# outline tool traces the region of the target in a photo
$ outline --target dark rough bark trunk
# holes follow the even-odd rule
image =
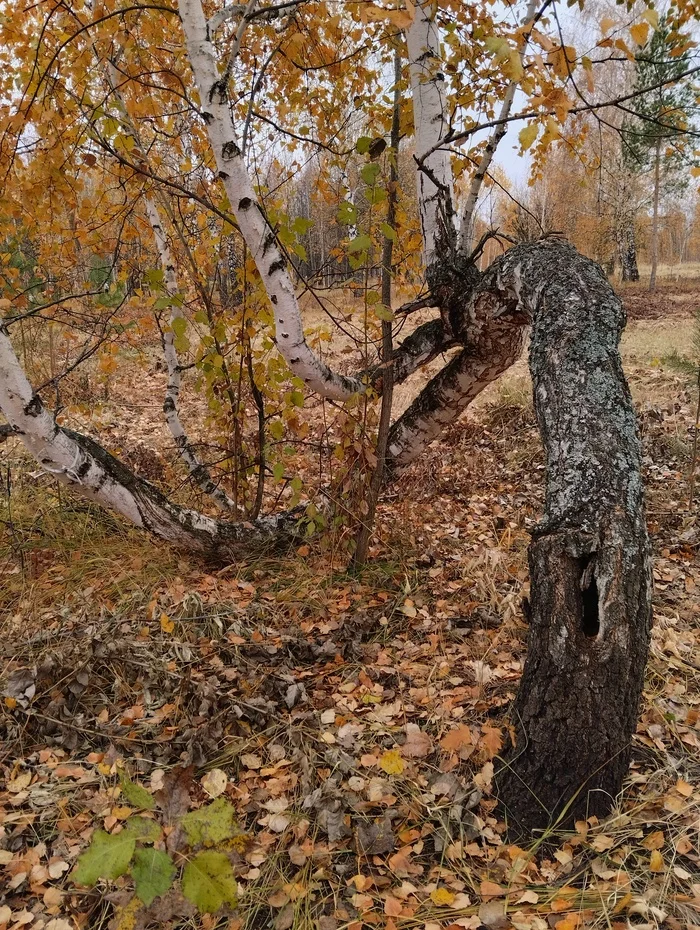
[[[524,673],[512,715],[515,740],[496,779],[499,798],[513,833],[530,833],[554,825],[567,828],[577,819],[609,813],[627,771],[649,644],[651,617],[651,572],[640,469],[640,447],[634,411],[618,350],[625,311],[597,265],[562,245],[547,271],[544,267],[534,308],[530,360],[536,412],[547,459],[545,514],[530,543],[531,621]]]

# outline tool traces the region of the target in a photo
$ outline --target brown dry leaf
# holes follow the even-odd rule
[[[302,866],[307,862],[307,857],[305,853],[299,845],[295,844],[289,847],[288,854],[290,861],[295,865]]]
[[[686,806],[686,802],[684,798],[678,797],[674,795],[667,795],[664,799],[664,809],[674,813],[679,813],[683,811]]]
[[[465,892],[461,892],[456,894],[451,906],[453,909],[458,910],[466,909],[472,905],[472,902],[469,896]]]
[[[555,923],[555,930],[577,930],[580,922],[578,914],[570,914]]]
[[[470,727],[466,725],[462,725],[448,732],[440,741],[440,746],[447,752],[457,752],[463,747],[469,745],[473,745],[472,733]]]
[[[483,898],[496,897],[502,896],[506,894],[506,891],[499,885],[489,880],[485,880],[480,883],[480,893]]]
[[[686,781],[682,779],[678,779],[675,786],[676,791],[684,797],[690,797],[693,792],[693,786]]]
[[[212,798],[220,796],[226,789],[228,778],[225,772],[221,769],[215,768],[207,773],[201,780],[201,784],[206,793]]]
[[[242,764],[248,769],[253,770],[259,770],[262,766],[262,760],[258,755],[250,753],[243,753],[240,758]]]
[[[387,812],[381,820],[374,822],[358,824],[356,833],[359,849],[364,855],[381,855],[391,852],[395,847],[395,839],[392,828],[391,816]]]
[[[294,922],[294,906],[291,904],[287,904],[279,913],[274,922],[274,926],[275,930],[289,930],[292,926]]]
[[[501,729],[488,726],[482,726],[482,736],[480,740],[480,746],[483,747],[487,759],[493,759],[500,751],[503,743]]]
[[[26,789],[31,784],[32,775],[30,771],[23,771],[15,777],[7,782],[6,787],[10,793],[18,793]]]
[[[277,890],[270,895],[267,900],[270,906],[277,909],[284,907],[289,901],[289,896],[282,890]]]
[[[384,913],[390,917],[396,917],[400,916],[403,910],[403,906],[402,902],[389,894],[385,900],[384,905]]]
[[[63,892],[54,886],[49,886],[43,893],[43,899],[44,905],[48,908],[52,908],[60,905],[63,900]]]
[[[428,734],[421,730],[419,726],[410,722],[406,727],[407,737],[402,749],[402,754],[409,758],[422,758],[428,755],[432,750],[432,739]]]
[[[177,767],[163,774],[162,788],[155,792],[154,796],[164,816],[164,823],[169,824],[178,822],[187,811],[190,804],[190,790],[193,779],[193,767]]]
[[[70,867],[68,863],[60,859],[52,858],[49,863],[48,868],[48,873],[51,879],[59,879],[63,873],[67,871]]]
[[[16,912],[12,915],[12,919],[14,922],[13,927],[25,926],[33,922],[36,916],[30,911],[24,908],[22,911]]]
[[[527,903],[528,904],[537,904],[539,901],[539,897],[537,893],[531,890],[527,890],[514,902],[517,904]]]
[[[505,930],[512,925],[505,914],[505,902],[493,900],[484,902],[480,905],[478,914],[481,924],[491,930]]]

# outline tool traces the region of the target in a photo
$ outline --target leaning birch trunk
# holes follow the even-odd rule
[[[541,243],[552,259],[539,265],[539,291],[534,308],[530,358],[536,412],[547,460],[545,512],[530,544],[531,616],[526,665],[512,716],[515,740],[497,777],[498,795],[514,833],[530,833],[553,826],[568,827],[576,820],[610,812],[627,772],[649,645],[651,618],[651,573],[640,466],[640,444],[632,401],[622,369],[618,346],[625,319],[622,306],[598,266],[566,245]]]
[[[201,0],[177,0],[190,63],[200,99],[201,113],[215,157],[219,179],[223,185],[242,236],[248,246],[273,309],[277,345],[294,375],[302,379],[308,388],[327,398],[346,400],[355,393],[364,393],[366,384],[333,371],[309,347],[305,338],[300,310],[286,259],[279,247],[276,235],[258,198],[234,130],[228,94],[228,71],[220,75],[212,34],[223,20],[207,23]],[[245,17],[239,26],[236,42],[240,43]]]
[[[263,518],[251,523],[229,523],[213,519],[197,511],[175,505],[153,485],[135,475],[91,438],[59,426],[32,388],[16,356],[6,327],[0,324],[0,409],[9,422],[11,434],[18,436],[43,469],[62,483],[88,498],[119,513],[134,525],[178,546],[211,560],[231,561],[257,550],[268,550],[291,542],[299,529],[300,510]]]

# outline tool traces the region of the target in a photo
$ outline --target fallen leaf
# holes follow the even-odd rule
[[[409,723],[406,727],[407,736],[402,748],[403,755],[409,758],[422,758],[428,755],[432,750],[432,740],[430,736],[419,728],[417,724]]]
[[[201,780],[201,784],[206,793],[212,798],[220,796],[225,790],[228,782],[228,778],[225,772],[221,769],[215,768],[206,774]]]
[[[505,895],[505,890],[499,885],[489,880],[485,880],[480,883],[480,890],[481,896],[485,898],[492,897],[497,897]]]
[[[481,924],[491,930],[505,930],[512,925],[505,915],[505,902],[496,900],[483,902],[480,906],[478,914]]]
[[[439,887],[430,892],[430,900],[437,906],[448,906],[452,905],[456,897],[454,893],[443,887]]]
[[[446,752],[458,752],[462,747],[473,744],[472,734],[469,725],[462,725],[448,732],[440,741],[440,745]]]
[[[395,750],[390,750],[383,753],[379,761],[379,765],[386,774],[398,775],[404,771],[404,763],[399,752]]]
[[[650,872],[655,873],[662,872],[664,869],[664,862],[663,857],[657,849],[654,849],[651,854],[649,864],[649,868]]]
[[[663,831],[654,831],[644,838],[641,845],[645,848],[651,851],[660,849],[664,846],[665,838]]]

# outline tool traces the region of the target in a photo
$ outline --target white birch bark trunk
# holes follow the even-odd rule
[[[213,43],[200,0],[179,0],[179,8],[189,56],[200,98],[201,114],[205,122],[216,160],[219,177],[224,186],[242,235],[249,247],[274,311],[277,346],[295,376],[300,377],[310,389],[326,397],[342,400],[366,389],[361,381],[335,373],[310,349],[305,340],[300,310],[286,262],[254,189],[236,138],[229,105],[226,83],[219,74]]]
[[[179,306],[171,302],[170,311],[170,327],[163,334],[163,351],[168,374],[168,379],[163,410],[167,424],[179,454],[193,478],[202,491],[211,497],[222,509],[236,511],[236,506],[233,500],[214,482],[208,469],[199,459],[184,428],[179,412],[179,398],[182,380],[180,363],[175,344],[175,320],[186,319]],[[164,274],[164,286],[171,301],[177,298],[179,290],[177,277],[170,249],[158,209],[153,199],[147,195],[145,199],[146,210],[154,235]]]
[[[419,163],[417,174],[417,189],[423,241],[423,259],[425,268],[429,269],[438,257],[441,243],[452,243],[455,238],[453,176],[449,153],[442,149],[432,150],[448,132],[445,79],[441,71],[441,58],[439,32],[434,19],[436,5],[429,1],[416,3],[414,19],[406,34],[408,49],[413,106],[415,139],[415,156]]]
[[[180,363],[174,342],[175,338],[174,325],[176,319],[185,319],[181,309],[174,301],[180,291],[174,262],[159,210],[153,195],[147,193],[144,197],[146,213],[153,232],[164,278],[164,285],[170,300],[170,328],[163,333],[163,351],[168,374],[168,380],[163,410],[167,425],[179,454],[194,480],[203,492],[207,494],[224,510],[235,510],[235,504],[213,480],[209,471],[196,455],[182,422],[179,411],[179,398],[182,382]],[[138,132],[119,89],[118,73],[112,61],[107,60],[105,71],[106,82],[113,96],[123,130],[133,139],[135,155],[145,164],[145,155]]]
[[[269,548],[294,537],[299,514],[288,514],[263,518],[252,523],[233,524],[215,520],[194,510],[180,507],[169,501],[156,487],[134,475],[92,439],[58,426],[32,388],[16,356],[6,327],[0,325],[0,409],[17,435],[44,470],[65,485],[72,487],[84,496],[116,511],[137,527],[148,530],[168,542],[215,559],[235,559],[257,547]]]

